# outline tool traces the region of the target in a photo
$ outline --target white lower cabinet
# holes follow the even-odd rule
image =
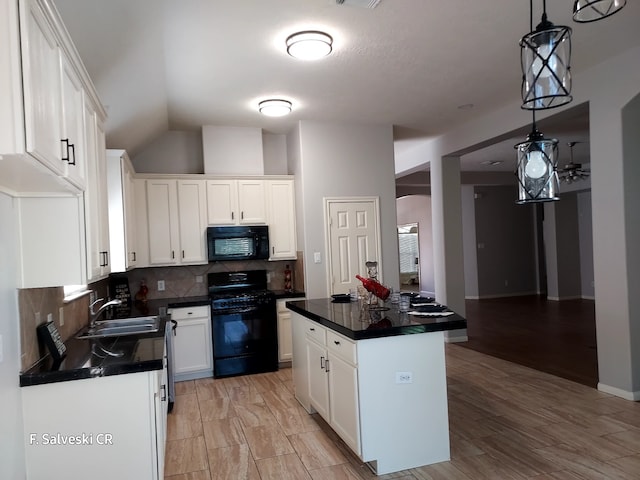
[[[300,300],[300,298],[283,298],[276,301],[277,309],[278,346],[279,362],[290,362],[292,359],[293,348],[292,339],[292,333],[291,312],[286,307],[286,302],[292,300]]]
[[[164,460],[167,418],[166,368],[159,370],[53,383],[22,388],[27,476],[27,480],[47,480],[53,478],[90,478],[96,480],[111,480],[119,478],[128,478],[142,480],[160,480],[164,478]]]
[[[213,360],[210,306],[203,306],[176,308],[170,309],[171,319],[177,322],[173,340],[174,348],[174,381],[182,381],[213,376]]]
[[[366,339],[354,341],[295,312],[291,312],[293,349],[292,367],[295,397],[309,413],[318,412],[362,461],[367,462],[378,475],[382,475],[450,460],[446,375],[444,349],[444,334],[440,331]],[[401,374],[410,376],[410,382],[400,380]]]
[[[358,379],[356,343],[315,323],[307,321],[306,330],[306,346],[308,374],[309,404],[317,411],[356,454],[360,454],[360,435],[358,391]]]

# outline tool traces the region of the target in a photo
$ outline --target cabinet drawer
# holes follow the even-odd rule
[[[309,321],[305,321],[305,328],[306,336],[314,340],[322,345],[326,345],[326,329],[318,324],[314,322]]]
[[[170,309],[171,315],[172,320],[183,320],[193,318],[199,318],[208,317],[210,308],[207,304],[206,306],[201,306],[178,308],[174,308]]]
[[[357,353],[356,344],[344,337],[337,334],[329,330],[327,332],[327,349],[333,354],[335,354],[353,365],[357,365]]]

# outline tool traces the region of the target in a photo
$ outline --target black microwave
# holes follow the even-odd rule
[[[269,249],[268,226],[221,226],[219,227],[207,227],[208,261],[257,260],[269,259]]]

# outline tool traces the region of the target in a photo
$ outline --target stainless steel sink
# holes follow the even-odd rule
[[[151,317],[138,317],[115,320],[109,320],[97,322],[95,327],[86,329],[75,337],[79,339],[90,339],[119,336],[153,333],[159,331],[160,321],[155,315]]]

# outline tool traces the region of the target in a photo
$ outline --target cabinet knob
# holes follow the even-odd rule
[[[340,345],[340,342],[338,341],[334,341],[335,346],[336,345]]]
[[[310,328],[310,331],[315,331],[315,328]]]

